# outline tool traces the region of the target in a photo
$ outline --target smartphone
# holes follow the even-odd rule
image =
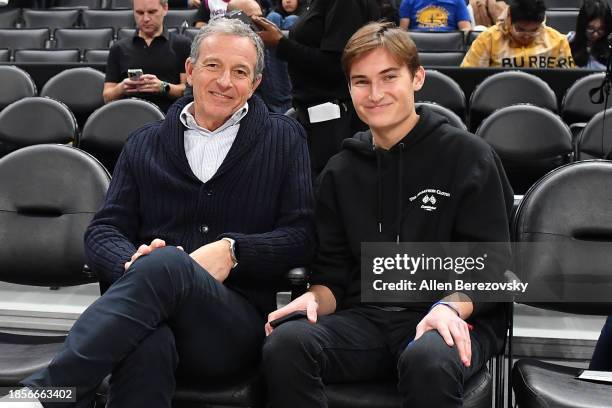
[[[305,318],[307,318],[307,315],[305,311],[296,311],[289,314],[269,322],[271,327],[274,328],[284,323],[289,321],[294,320]]]
[[[227,13],[226,13],[225,17],[228,18],[233,19],[237,19],[241,21],[250,27],[253,31],[258,32],[262,30],[253,22],[253,21],[250,16],[249,16],[242,11],[240,10],[234,10]]]
[[[132,80],[138,81],[143,74],[143,70],[141,69],[128,69],[128,78]]]

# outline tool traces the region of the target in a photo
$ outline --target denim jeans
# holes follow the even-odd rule
[[[22,384],[29,387],[67,386],[76,387],[77,404],[48,404],[53,407],[88,407],[95,396],[95,391],[99,384],[107,375],[112,373],[109,394],[109,405],[120,407],[170,407],[175,385],[175,369],[205,382],[207,378],[230,378],[250,365],[254,366],[258,363],[264,338],[264,316],[243,297],[217,281],[188,255],[174,247],[165,247],[137,259],[126,273],[83,313],[73,326],[62,348],[48,367],[27,378]]]

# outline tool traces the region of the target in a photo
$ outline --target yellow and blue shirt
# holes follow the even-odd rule
[[[408,18],[410,21],[409,30],[438,31],[449,31],[458,30],[458,21],[470,21],[470,16],[464,0],[403,0],[400,6],[399,11],[400,18]]]

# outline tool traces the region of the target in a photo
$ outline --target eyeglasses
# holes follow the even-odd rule
[[[541,30],[543,28],[543,24],[540,24],[537,28],[533,29],[526,29],[523,27],[517,26],[516,24],[512,24],[512,27],[514,31],[518,34],[525,36],[534,36],[538,34]]]
[[[605,33],[605,29],[601,28],[595,28],[587,27],[585,30],[585,32],[589,35],[597,34],[600,35],[604,35]]]

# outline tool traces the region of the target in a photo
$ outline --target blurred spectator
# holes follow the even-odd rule
[[[165,112],[174,100],[182,96],[185,89],[186,80],[185,67],[185,61],[190,53],[190,42],[187,38],[177,34],[168,32],[163,23],[168,7],[167,0],[133,0],[133,6],[135,22],[138,29],[133,37],[125,38],[116,42],[110,49],[106,70],[106,76],[103,93],[104,102],[108,102],[125,97],[134,96],[148,100],[156,104]],[[137,78],[129,78],[128,69],[142,69],[142,75]]]
[[[365,126],[356,115],[349,96],[347,83],[341,65],[340,60],[343,49],[351,35],[368,22],[380,19],[379,3],[375,0],[313,0],[308,8],[285,37],[278,27],[266,19],[260,18],[255,21],[263,30],[260,35],[267,47],[276,49],[277,56],[287,62],[293,90],[293,106],[296,108],[298,119],[306,129],[308,134],[312,168],[315,175],[319,173],[330,157],[339,151],[342,140],[352,136],[356,131],[363,130]]]
[[[207,23],[211,20],[217,18],[222,17],[226,14],[227,6],[230,0],[203,0],[200,4],[196,17],[196,21],[195,26],[200,27]]]
[[[609,315],[603,327],[595,348],[589,368],[590,370],[607,371],[612,371],[612,316]]]
[[[170,9],[198,8],[200,5],[202,0],[168,0],[168,5]]]
[[[399,8],[400,27],[404,29],[426,31],[440,31],[471,30],[470,18],[465,1],[466,0],[403,0]]]
[[[612,29],[612,14],[609,4],[604,0],[585,0],[582,5],[579,12],[576,25],[576,31],[568,33],[568,38],[574,60],[577,66],[588,69],[601,70],[605,70],[609,53],[607,37]]]
[[[474,17],[475,25],[478,26],[489,27],[495,24],[505,16],[508,6],[503,0],[469,0],[469,5],[472,8]]]
[[[269,20],[282,30],[289,30],[294,24],[303,10],[303,2],[306,0],[280,0],[276,7],[267,15],[267,19]]]
[[[543,0],[511,0],[507,18],[502,22],[498,23],[482,33],[474,40],[461,65],[463,67],[495,67],[518,68],[574,68],[574,62],[567,38],[556,30],[543,24],[545,20],[546,6]]]

